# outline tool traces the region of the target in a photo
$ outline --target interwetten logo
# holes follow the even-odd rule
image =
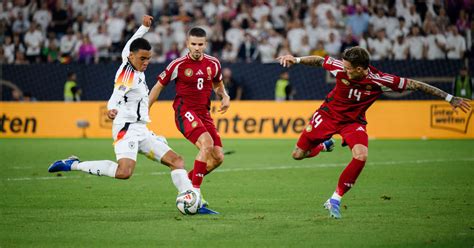
[[[472,111],[465,113],[458,109],[458,112],[453,111],[452,106],[448,104],[432,104],[431,107],[431,127],[437,129],[443,129],[461,133],[467,133],[468,127],[472,113]]]

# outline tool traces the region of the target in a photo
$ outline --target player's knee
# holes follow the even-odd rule
[[[214,163],[216,167],[221,165],[223,163],[224,159],[224,154],[220,152],[218,153],[213,155],[214,159]]]
[[[292,156],[294,160],[302,160],[304,157],[304,153],[300,152],[302,151],[296,151],[296,150],[292,152]]]
[[[368,152],[366,151],[362,151],[354,153],[353,159],[354,158],[361,161],[367,161],[368,157]]]

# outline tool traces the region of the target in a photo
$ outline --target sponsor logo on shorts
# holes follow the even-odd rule
[[[193,70],[191,68],[187,68],[184,73],[187,77],[191,77],[193,74]]]
[[[311,132],[312,130],[312,125],[307,125],[306,130],[305,128],[306,132]]]
[[[191,128],[195,128],[198,124],[197,121],[193,121],[195,122],[192,122],[191,126],[193,127]]]
[[[350,82],[349,81],[345,79],[341,79],[342,83],[346,85],[350,85]]]

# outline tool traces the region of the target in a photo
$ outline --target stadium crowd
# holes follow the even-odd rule
[[[54,63],[96,63],[102,61],[114,61],[120,58],[121,49],[139,25],[144,14],[152,13],[155,18],[154,26],[144,37],[152,44],[154,52],[153,62],[168,62],[186,53],[185,45],[186,31],[192,26],[202,26],[208,33],[208,53],[218,57],[224,62],[246,62],[259,61],[263,63],[275,62],[277,56],[290,53],[299,56],[312,54],[338,56],[345,48],[359,45],[371,51],[373,60],[438,59],[461,59],[469,56],[472,45],[471,36],[474,24],[470,15],[474,9],[470,0],[428,0],[424,1],[404,0],[297,0],[293,1],[277,0],[198,0],[194,1],[178,0],[137,0],[125,1],[103,0],[3,0],[0,9],[0,63],[23,64],[43,62]]]

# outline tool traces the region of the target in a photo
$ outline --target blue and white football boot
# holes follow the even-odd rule
[[[329,199],[324,203],[323,207],[329,211],[329,216],[336,219],[340,219],[342,217],[340,211],[340,201],[333,199]]]
[[[66,171],[71,171],[71,166],[76,162],[80,162],[79,158],[75,156],[70,156],[69,158],[61,160],[56,161],[50,165],[49,169],[48,167],[48,172],[53,173],[53,172]]]
[[[335,144],[335,140],[332,138],[331,138],[327,140],[322,143],[324,147],[323,152],[332,152],[334,150]]]

